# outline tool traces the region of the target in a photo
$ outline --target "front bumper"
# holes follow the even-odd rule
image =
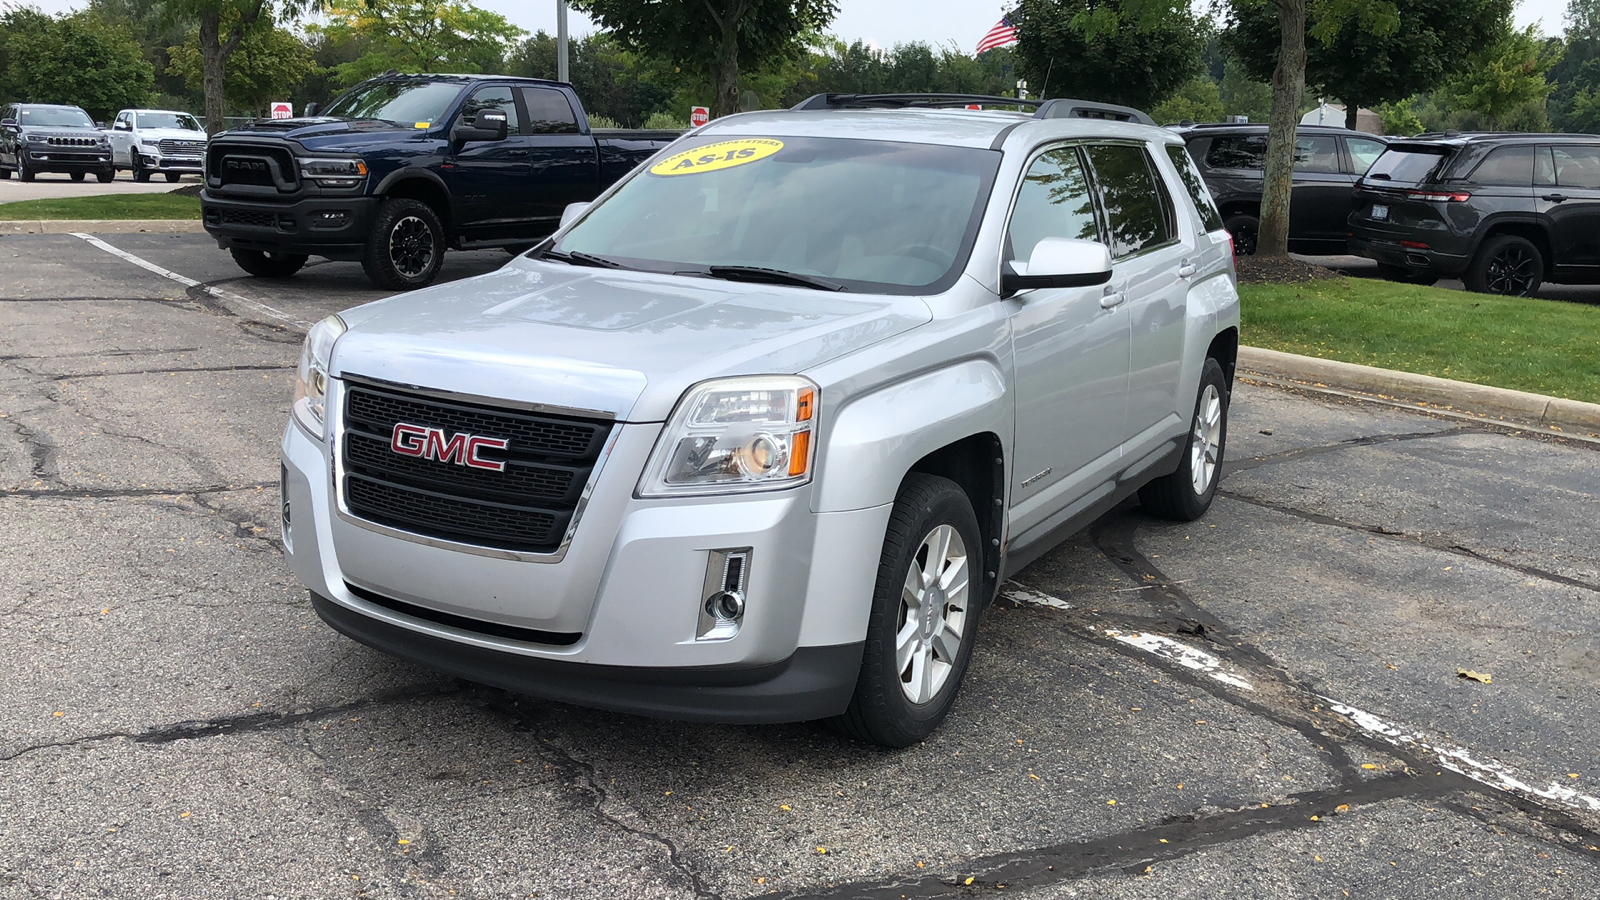
[[[154,171],[163,172],[173,171],[187,173],[201,173],[203,169],[203,158],[198,156],[190,157],[153,155],[140,152],[141,164],[144,168]]]
[[[207,188],[201,194],[203,225],[223,249],[241,248],[283,253],[318,255],[341,260],[359,260],[363,254],[377,202],[375,198],[360,196],[336,197],[309,197],[287,203],[252,201],[214,196]]]
[[[112,162],[109,148],[102,149],[86,148],[55,149],[30,145],[23,150],[29,169],[37,173],[101,172],[111,170]]]
[[[320,614],[334,629],[378,649],[464,678],[548,699],[625,712],[692,720],[750,723],[809,720],[843,713],[853,692],[890,506],[821,515],[811,511],[809,489],[736,497],[639,500],[632,491],[659,431],[660,424],[619,425],[615,443],[596,471],[588,504],[560,558],[515,558],[515,554],[484,554],[373,528],[339,508],[330,449],[291,422],[283,441],[286,556]],[[710,552],[718,548],[750,548],[746,611],[736,635],[715,640],[698,635]]]

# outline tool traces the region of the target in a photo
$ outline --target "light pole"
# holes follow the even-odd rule
[[[568,45],[567,0],[557,0],[557,80],[564,82],[569,82]]]

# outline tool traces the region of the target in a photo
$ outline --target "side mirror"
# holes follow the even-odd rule
[[[475,141],[502,141],[506,139],[508,131],[508,118],[506,113],[499,109],[485,109],[478,112],[472,124],[467,124],[463,121],[458,121],[451,131],[452,142],[461,143]]]
[[[17,127],[17,120],[13,118],[0,119],[0,127],[13,128]]]
[[[1020,291],[1030,289],[1088,287],[1107,283],[1111,277],[1112,264],[1109,249],[1101,242],[1057,237],[1049,237],[1041,240],[1034,248],[1026,265],[1025,275],[1010,271],[1002,272],[1002,295],[1009,297]]]
[[[559,228],[564,228],[579,217],[591,206],[591,202],[576,202],[567,205],[564,209],[560,221]]]
[[[113,126],[113,130],[120,131],[131,131],[132,127],[130,123],[126,121],[116,121]]]
[[[303,113],[303,118],[310,118],[315,117],[320,105],[314,101],[306,104]]]

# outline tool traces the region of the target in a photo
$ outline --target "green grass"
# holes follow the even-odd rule
[[[18,201],[0,204],[0,220],[193,219],[200,219],[200,203],[197,197],[157,193],[143,194],[121,194]]]
[[[1600,402],[1600,286],[1592,303],[1491,296],[1372,280],[1341,278],[1324,281],[1283,285],[1240,285],[1244,344],[1270,349],[1592,402]]]

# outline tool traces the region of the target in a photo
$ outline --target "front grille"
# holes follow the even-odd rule
[[[46,142],[51,146],[74,147],[92,147],[97,146],[101,143],[98,139],[92,138],[56,137],[49,137]]]
[[[273,187],[282,192],[297,190],[299,184],[298,175],[293,156],[285,147],[228,142],[212,144],[206,159],[206,177],[221,186]]]
[[[365,520],[423,535],[488,547],[527,552],[551,552],[559,547],[612,426],[609,422],[509,409],[352,383],[344,395],[344,432],[340,451],[343,468],[342,492],[347,510]],[[507,440],[505,450],[481,450],[481,459],[504,463],[504,471],[469,467],[453,461],[403,455],[391,449],[395,425],[402,423],[442,431],[444,440],[463,434]]]
[[[276,228],[278,216],[274,213],[224,207],[220,211],[220,223],[229,224],[269,228]]]
[[[205,149],[205,142],[197,140],[169,139],[159,140],[158,146],[161,153],[166,155],[185,154],[198,154]]]

